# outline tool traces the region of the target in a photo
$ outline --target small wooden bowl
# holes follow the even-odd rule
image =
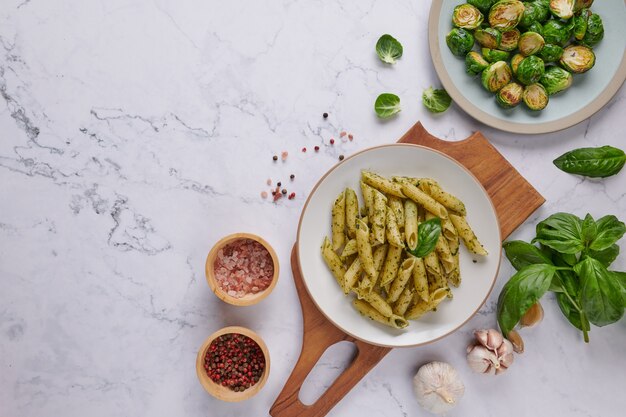
[[[266,345],[259,335],[249,329],[238,326],[230,326],[219,330],[208,337],[199,349],[196,362],[196,369],[198,378],[201,384],[207,392],[216,398],[224,401],[233,402],[243,401],[252,397],[258,393],[265,384],[269,375],[270,367],[270,356]],[[210,379],[204,367],[206,352],[213,340],[222,335],[232,333],[241,334],[250,338],[256,342],[262,350],[265,360],[265,369],[258,382],[249,388],[241,392],[237,392],[216,383]]]
[[[279,264],[277,255],[271,246],[263,239],[256,235],[248,233],[236,233],[227,236],[218,241],[213,247],[208,254],[205,267],[206,279],[212,291],[222,300],[227,303],[238,306],[249,306],[257,303],[269,295],[274,288],[278,280],[279,274]],[[270,285],[264,290],[255,294],[247,294],[240,298],[238,298],[228,295],[218,284],[215,277],[214,264],[216,258],[219,250],[228,244],[239,239],[250,239],[262,244],[270,254],[273,262],[274,272]]]

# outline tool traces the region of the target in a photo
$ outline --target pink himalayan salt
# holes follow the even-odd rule
[[[252,294],[260,292],[268,288],[272,280],[274,272],[273,261],[269,252],[263,245],[251,239],[243,238],[230,243],[219,250],[214,265],[215,276],[218,286],[229,295],[236,298],[240,298],[247,294]]]

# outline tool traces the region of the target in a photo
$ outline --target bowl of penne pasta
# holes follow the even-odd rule
[[[418,145],[393,144],[368,149],[353,155],[331,169],[315,186],[304,207],[298,228],[297,246],[299,265],[305,285],[312,299],[324,315],[339,328],[358,339],[377,345],[394,347],[422,345],[448,335],[468,321],[485,302],[495,282],[500,263],[501,245],[500,231],[494,206],[481,184],[467,169],[451,158],[435,150]]]

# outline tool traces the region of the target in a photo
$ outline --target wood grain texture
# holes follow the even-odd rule
[[[322,417],[350,391],[391,349],[371,345],[355,339],[338,329],[324,317],[314,304],[305,287],[298,265],[296,246],[294,245],[291,256],[292,271],[303,314],[303,342],[300,356],[289,378],[270,410],[270,415],[274,417]],[[465,140],[454,142],[443,141],[429,134],[418,121],[398,142],[411,143],[426,146],[440,151],[454,158],[472,172],[485,188],[494,203],[503,239],[507,237],[537,209],[545,200],[486,139],[481,133],[477,132]],[[352,363],[334,382],[313,405],[304,405],[298,398],[302,384],[316,363],[329,346],[343,340],[353,342],[357,346],[358,352]]]

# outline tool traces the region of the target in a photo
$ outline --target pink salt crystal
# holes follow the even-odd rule
[[[268,197],[268,193],[266,191],[262,191],[261,193],[261,197],[264,199],[266,199]]]
[[[271,178],[269,178],[266,180],[266,184],[269,186],[273,185],[272,184],[272,182]]]
[[[346,136],[347,132],[346,131],[342,131],[339,136],[341,137],[339,138],[344,138],[342,137]]]
[[[288,156],[288,152],[287,151],[283,151],[281,154],[281,157],[284,162],[286,160]]]

